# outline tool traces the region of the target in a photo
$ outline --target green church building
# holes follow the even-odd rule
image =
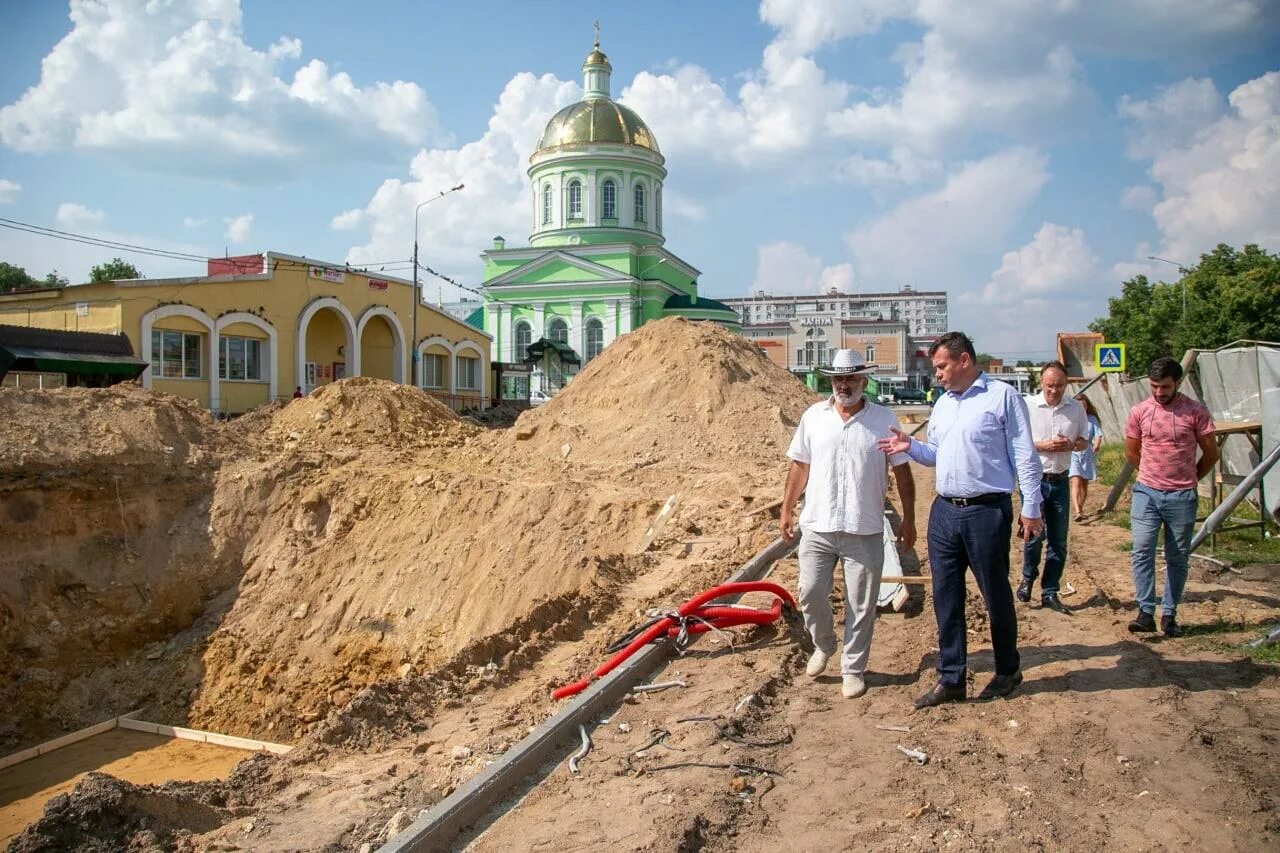
[[[532,364],[532,389],[554,394],[582,364],[591,360],[618,337],[652,320],[673,316],[717,322],[740,332],[740,316],[724,303],[697,296],[698,270],[663,247],[663,185],[667,174],[656,138],[637,113],[610,99],[611,65],[597,42],[583,64],[585,98],[561,110],[550,119],[530,160],[532,234],[527,247],[508,248],[500,236],[485,253],[483,327],[493,338],[493,362]]]

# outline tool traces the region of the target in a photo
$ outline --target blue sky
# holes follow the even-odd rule
[[[548,117],[581,95],[581,65],[599,18],[602,46],[613,64],[612,94],[638,111],[658,137],[670,173],[664,194],[667,247],[702,271],[701,293],[712,296],[847,290],[945,289],[951,294],[951,326],[971,332],[980,349],[1017,358],[1047,356],[1058,330],[1081,330],[1134,273],[1176,279],[1176,268],[1147,260],[1151,254],[1190,264],[1220,241],[1280,250],[1280,5],[1266,0],[1115,0],[1107,4],[1013,0],[766,0],[759,4],[710,2],[590,3],[300,2],[296,0],[104,0],[70,3],[7,0],[0,15],[6,70],[0,81],[0,218],[202,256],[270,250],[356,264],[380,263],[407,276],[416,204],[461,181],[468,188],[421,209],[420,247],[424,262],[466,285],[480,284],[479,254],[497,233],[520,246],[529,233],[526,161]],[[200,263],[112,251],[0,228],[0,260],[82,281],[92,265],[120,253],[149,276],[200,274]],[[427,292],[452,298],[449,286],[429,281]]]

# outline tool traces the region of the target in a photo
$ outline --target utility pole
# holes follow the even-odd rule
[[[419,267],[418,260],[419,255],[418,234],[418,214],[422,207],[447,195],[463,189],[465,185],[461,183],[447,190],[441,191],[436,195],[420,203],[415,207],[414,216],[413,269],[413,302],[411,308],[411,384],[415,387],[420,387],[418,350],[417,345],[417,322],[418,310],[421,303],[418,271]]]

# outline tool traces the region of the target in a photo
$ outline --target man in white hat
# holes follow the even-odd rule
[[[843,697],[855,698],[863,694],[884,555],[883,521],[888,482],[885,456],[876,443],[901,426],[893,412],[867,399],[864,394],[874,364],[866,364],[859,351],[838,349],[831,367],[819,369],[832,380],[833,395],[804,412],[787,453],[791,461],[781,511],[781,534],[788,542],[796,540],[795,503],[803,492],[806,501],[798,523],[803,533],[799,547],[799,601],[805,625],[816,647],[806,666],[807,675],[817,678],[837,649],[830,598],[836,561],[843,562],[845,585],[844,642],[840,661]],[[899,529],[900,549],[909,551],[915,540],[914,483],[905,452],[889,457],[902,505],[902,522]]]

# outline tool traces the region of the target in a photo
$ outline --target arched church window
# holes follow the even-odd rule
[[[611,180],[606,180],[602,186],[602,219],[609,220],[617,220],[617,199],[616,184]]]
[[[566,321],[561,318],[553,318],[548,327],[548,336],[550,340],[559,343],[568,344],[568,327]]]
[[[865,349],[865,359],[868,364],[875,362],[875,344],[868,344]]]
[[[550,184],[545,184],[542,193],[542,224],[549,225],[552,220],[552,189]]]
[[[593,317],[586,322],[586,360],[589,361],[600,354],[603,348],[603,324],[600,319]]]
[[[515,324],[514,333],[515,351],[513,355],[514,359],[520,361],[524,360],[527,356],[527,349],[531,343],[531,327],[529,323],[524,321],[520,321]]]
[[[641,184],[636,184],[634,191],[634,220],[639,223],[646,222],[645,205],[646,200],[644,186]]]
[[[582,186],[580,180],[572,179],[568,186],[568,215],[569,219],[582,219]]]

